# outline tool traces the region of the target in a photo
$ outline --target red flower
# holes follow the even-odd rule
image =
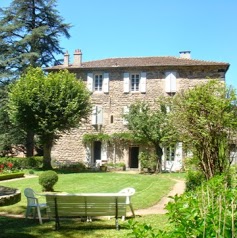
[[[4,169],[4,164],[0,164],[0,169]]]
[[[10,170],[13,166],[13,163],[9,162],[8,161],[7,165]]]

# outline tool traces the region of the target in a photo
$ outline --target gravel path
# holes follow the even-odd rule
[[[160,214],[164,214],[168,211],[165,210],[165,205],[171,200],[169,197],[169,196],[173,196],[176,194],[180,195],[181,194],[185,191],[185,181],[181,180],[176,180],[175,179],[176,183],[173,188],[169,193],[168,195],[164,197],[155,205],[149,208],[143,209],[135,210],[135,214],[136,216],[138,215],[142,216],[143,215]],[[127,214],[130,215],[131,215],[131,213]]]

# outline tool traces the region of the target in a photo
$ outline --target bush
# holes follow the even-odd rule
[[[2,164],[6,167],[9,162],[13,164],[13,168],[16,169],[20,170],[21,169],[25,169],[38,168],[42,167],[43,159],[44,158],[39,156],[36,156],[32,157],[23,158],[13,157],[4,157],[0,158],[0,164]]]
[[[237,195],[236,190],[228,187],[225,176],[216,176],[204,184],[195,191],[189,192],[182,195],[180,197],[176,195],[173,202],[169,202],[166,208],[168,211],[169,220],[175,227],[173,231],[174,237],[221,237],[226,238],[233,237],[237,237],[237,234],[235,230],[237,224],[236,221],[237,214],[236,207],[236,203]]]
[[[142,169],[146,168],[151,171],[154,171],[156,169],[157,161],[157,157],[154,153],[142,152],[140,153],[139,154],[139,158],[138,156],[140,163]]]
[[[58,180],[58,176],[56,172],[51,170],[47,171],[46,171],[42,173],[39,177],[39,184],[44,188],[41,190],[46,191],[54,191],[53,187],[56,183]]]
[[[197,187],[201,186],[202,182],[206,181],[205,180],[205,178],[202,172],[198,171],[191,171],[191,170],[187,172],[186,179],[186,191],[192,191],[196,189]]]

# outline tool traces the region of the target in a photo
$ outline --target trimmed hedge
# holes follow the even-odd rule
[[[24,172],[15,172],[17,173],[2,174],[0,174],[0,181],[10,179],[19,178],[24,177]]]

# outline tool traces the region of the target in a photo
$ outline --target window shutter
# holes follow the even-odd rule
[[[97,106],[93,106],[92,109],[92,125],[96,125],[97,123]]]
[[[87,145],[86,145],[85,149],[86,151],[86,155],[85,162],[90,163],[91,163],[91,144]]]
[[[124,106],[123,109],[123,115],[125,115],[129,113],[129,107],[128,106]],[[124,118],[123,119],[123,125],[128,125],[128,121]]]
[[[170,75],[170,79],[171,89],[170,87],[171,92],[176,92],[176,73],[174,72],[173,71]]]
[[[105,163],[107,160],[107,143],[102,143],[101,148],[101,157],[102,165],[104,161]]]
[[[104,93],[108,93],[109,91],[109,73],[104,73],[103,81],[103,85],[102,88],[103,86],[103,91]]]
[[[182,142],[178,142],[180,143],[177,143],[176,147],[175,156],[175,161],[180,161],[181,163],[182,159]]]
[[[142,72],[141,74],[140,83],[140,92],[145,93],[146,91],[146,72]]]
[[[93,92],[93,73],[88,73],[87,76],[87,87],[90,92]]]
[[[127,93],[130,91],[130,86],[129,73],[124,73],[124,92]]]
[[[166,72],[165,85],[165,91],[168,93],[176,92],[176,73],[174,72]]]
[[[97,123],[98,125],[102,125],[103,123],[103,113],[102,106],[97,106]]]

